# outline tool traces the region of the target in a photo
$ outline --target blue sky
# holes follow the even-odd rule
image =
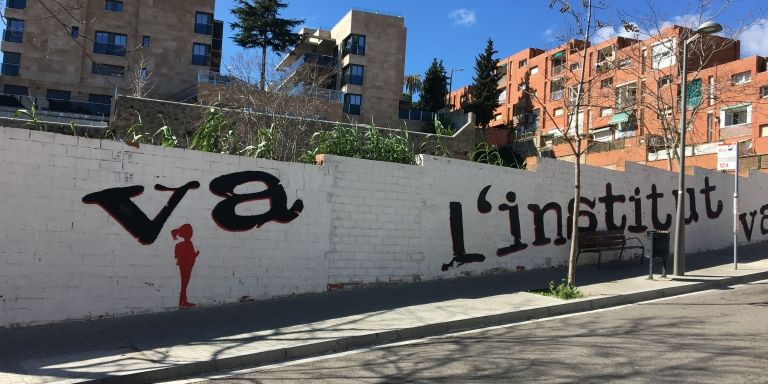
[[[290,5],[281,13],[283,17],[304,19],[307,27],[329,29],[352,7],[403,15],[408,30],[406,60],[406,73],[424,73],[434,57],[442,59],[446,68],[466,68],[454,74],[454,88],[471,83],[475,56],[484,49],[487,38],[492,38],[501,58],[528,47],[551,48],[557,45],[556,34],[562,30],[566,19],[555,10],[549,9],[547,0],[485,0],[479,1],[439,0],[353,0],[284,0]],[[746,29],[741,25],[748,20],[753,26],[742,34],[742,57],[758,54],[768,57],[768,4],[763,0],[734,0],[723,13],[719,9],[723,0],[711,0],[713,6],[704,13],[706,17],[716,16],[718,22],[732,29]],[[659,22],[676,23],[697,22],[699,13],[694,0],[648,0],[655,9],[651,12],[645,0],[607,0],[609,7],[598,12],[599,19],[615,25],[620,12],[643,16],[654,14]],[[216,0],[215,17],[226,22],[224,56],[222,68],[226,68],[228,56],[241,49],[231,44],[229,23],[233,18],[229,10],[233,7],[234,0]],[[620,30],[609,26],[599,32],[606,38]]]

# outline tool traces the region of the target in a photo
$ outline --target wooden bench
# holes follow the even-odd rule
[[[611,231],[579,231],[579,249],[576,258],[576,264],[578,264],[578,258],[581,253],[598,253],[598,261],[597,265],[599,269],[601,261],[602,251],[620,251],[618,260],[620,263],[624,250],[629,249],[643,249],[643,257],[640,258],[641,262],[644,256],[645,250],[643,243],[638,237],[626,237],[622,230],[613,230]],[[631,244],[627,244],[627,240],[637,240],[637,245]]]

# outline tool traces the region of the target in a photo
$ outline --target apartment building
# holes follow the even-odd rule
[[[501,105],[486,135],[487,140],[499,147],[515,142],[532,141],[542,155],[568,159],[574,158],[564,136],[573,136],[577,124],[585,139],[581,146],[588,149],[584,160],[589,164],[622,169],[624,161],[640,162],[663,168],[674,166],[670,161],[668,148],[679,123],[680,61],[683,41],[693,34],[690,29],[674,26],[662,30],[658,35],[642,40],[619,37],[593,45],[575,40],[551,50],[527,49],[501,60],[498,69],[506,74],[499,85],[505,89],[500,98]],[[752,158],[752,168],[761,167],[757,162],[768,152],[768,120],[768,76],[765,57],[740,58],[740,46],[738,41],[715,36],[703,36],[689,46],[688,97],[689,125],[686,151],[692,158],[688,165],[715,168],[717,143],[748,140],[744,154]],[[451,94],[451,103],[457,108],[462,97],[466,98],[467,89],[463,88]],[[582,73],[584,77],[581,107],[577,114],[574,108]]]
[[[150,98],[169,99],[197,82],[199,70],[219,72],[221,57],[223,24],[213,17],[215,0],[87,0],[7,0],[5,12],[7,23],[1,47],[3,54],[0,108],[12,109],[34,100],[40,110],[87,115],[98,114],[109,114],[112,97],[117,93],[131,93],[139,82]]]
[[[305,37],[281,62],[277,68],[286,72],[286,78],[307,69],[327,71],[327,76],[323,84],[311,84],[321,87],[331,100],[337,101],[345,120],[368,124],[373,123],[380,126],[397,125],[404,74],[406,38],[406,28],[402,17],[388,14],[352,9],[329,30],[304,28],[299,32]]]

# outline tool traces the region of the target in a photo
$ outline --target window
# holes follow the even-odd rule
[[[4,31],[3,36],[3,41],[18,43],[22,43],[23,39],[24,25],[24,21],[19,19],[7,18],[7,27]]]
[[[659,69],[668,67],[676,64],[674,52],[676,44],[676,39],[667,39],[652,45],[651,49],[652,61],[652,69]]]
[[[620,60],[618,66],[619,69],[625,69],[630,67],[632,63],[632,60],[630,59],[622,59],[624,60]]]
[[[364,67],[361,65],[357,65],[351,64],[344,67],[342,75],[341,85],[351,84],[354,85],[363,85],[363,77]]]
[[[72,26],[71,29],[71,36],[73,39],[77,39],[79,36],[79,27],[77,26]]]
[[[759,128],[759,133],[760,137],[768,137],[768,124],[764,125],[761,125]]]
[[[636,102],[637,86],[635,82],[621,86],[616,87],[615,93],[616,109],[622,111],[632,107]]]
[[[562,80],[557,80],[552,82],[551,89],[550,101],[554,101],[561,100],[563,97],[564,84]]]
[[[209,13],[197,12],[195,14],[195,23],[194,32],[200,34],[208,35],[212,35],[213,23],[213,15]]]
[[[768,97],[768,86],[761,86],[759,91],[760,93],[760,97],[764,98]]]
[[[147,68],[141,68],[140,73],[140,78],[142,79],[146,79],[149,77],[149,73]]]
[[[555,117],[563,116],[564,112],[563,108],[555,108],[553,111],[554,118]]]
[[[94,94],[89,94],[88,103],[93,103],[87,107],[91,112],[95,114],[106,115],[110,115],[111,111],[111,102],[112,98],[110,95]]]
[[[210,66],[210,58],[211,46],[207,44],[193,43],[192,62],[193,65]]]
[[[747,71],[739,73],[738,73],[731,76],[731,81],[733,85],[747,83],[751,81],[751,71]]]
[[[528,64],[527,59],[524,59],[519,62],[519,68],[522,68],[527,66]]]
[[[98,63],[94,62],[92,65],[92,74],[99,75],[107,76],[124,77],[124,67],[115,65],[103,64]]]
[[[344,94],[343,112],[352,115],[360,115],[361,111],[361,106],[362,96],[358,94]]]
[[[661,88],[672,84],[672,77],[668,75],[669,76],[664,76],[659,79],[658,82],[658,88]]]
[[[20,53],[12,52],[3,52],[3,58],[1,74],[5,76],[19,76],[20,61],[21,55]]]
[[[123,1],[110,0],[106,0],[105,3],[105,9],[106,11],[119,12],[123,12]]]
[[[506,101],[507,91],[506,87],[500,94],[498,98],[498,100],[500,104],[504,104]]]
[[[738,125],[751,123],[752,108],[751,105],[743,105],[723,109],[721,109],[720,114],[720,126],[721,128]]]
[[[351,34],[343,41],[342,50],[342,57],[348,54],[365,55],[365,47],[366,39],[364,35]]]
[[[573,72],[574,72],[580,69],[580,63],[572,63],[570,66],[570,71]]]
[[[538,66],[533,66],[535,67],[531,67],[530,72],[531,75],[533,75],[537,73],[538,73]]]
[[[658,117],[660,121],[673,122],[674,113],[672,108],[669,108],[662,110],[658,113]]]
[[[19,86],[6,84],[3,89],[3,93],[9,95],[27,96],[29,95],[28,88],[24,86]]]
[[[613,78],[611,77],[612,78],[608,78],[601,80],[600,87],[603,88],[608,88],[612,87],[613,83]]]
[[[150,46],[150,36],[143,36],[142,46],[145,48],[151,47]]]
[[[687,106],[690,108],[694,108],[700,104],[702,95],[702,79],[694,79],[688,83],[686,91]]]
[[[610,107],[602,107],[600,110],[600,115],[601,117],[605,117],[609,116],[613,114],[613,109]]]
[[[70,100],[71,98],[71,92],[69,91],[56,90],[52,89],[48,89],[47,91],[46,98],[50,100]]]
[[[7,8],[22,9],[26,8],[26,0],[7,0]]]
[[[89,94],[89,98],[88,101],[92,103],[105,104],[111,104],[111,99],[113,98],[109,95],[93,94]]]
[[[127,37],[125,34],[121,34],[109,32],[97,31],[95,33],[94,48],[94,53],[118,56],[126,56]]]
[[[707,142],[711,142],[713,141],[714,133],[714,115],[711,111],[707,113]]]

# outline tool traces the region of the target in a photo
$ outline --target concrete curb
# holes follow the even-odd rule
[[[211,361],[203,361],[117,376],[112,376],[86,382],[91,383],[119,384],[126,383],[149,383],[174,380],[216,372],[270,364],[340,352],[383,344],[446,334],[456,332],[524,321],[618,306],[685,294],[689,293],[768,279],[768,271],[764,271],[745,275],[729,277],[677,286],[617,295],[582,299],[549,306],[525,309],[498,314],[443,322],[395,330],[340,338],[319,342],[237,356],[223,358]]]

